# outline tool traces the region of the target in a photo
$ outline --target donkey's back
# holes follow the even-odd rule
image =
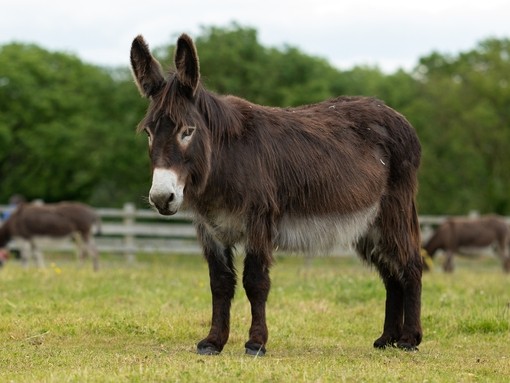
[[[90,234],[94,225],[100,225],[100,220],[99,216],[95,210],[89,206],[85,204],[73,202],[62,202],[54,205],[55,213],[60,216],[64,217],[71,222],[74,227],[74,230],[83,234],[83,235]]]
[[[95,223],[99,222],[99,218],[93,209],[86,205],[80,203],[66,202],[52,204],[27,204],[21,205],[11,217],[12,235],[22,237],[28,239],[39,236],[57,237],[63,237],[74,233],[78,233],[84,237],[88,237],[91,233],[92,227]]]

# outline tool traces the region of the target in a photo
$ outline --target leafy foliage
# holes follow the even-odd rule
[[[510,67],[510,41],[490,39],[483,42],[474,50],[460,54],[456,57],[435,54],[422,58],[415,72],[421,91],[415,102],[418,108],[413,112],[423,118],[414,124],[420,133],[425,150],[421,183],[423,195],[430,200],[428,210],[433,212],[456,213],[463,212],[467,208],[504,213],[510,213],[509,188],[510,184],[505,174],[510,166],[510,159],[507,148],[510,141],[510,89],[507,78]],[[443,198],[434,198],[434,194],[439,194]]]
[[[286,46],[281,49],[263,47],[258,41],[256,29],[250,28],[243,28],[234,23],[230,28],[209,27],[203,28],[202,33],[195,41],[200,58],[202,79],[208,88],[220,94],[232,94],[246,98],[255,103],[278,106],[293,106],[315,102],[329,97],[333,94],[330,80],[339,72],[324,60],[306,55],[294,47]],[[169,63],[173,57],[174,45],[159,49],[162,60]]]
[[[208,88],[222,94],[234,94],[258,103],[277,106],[290,106],[311,103],[339,95],[362,95],[379,97],[404,114],[417,129],[423,148],[419,201],[420,212],[432,214],[464,214],[469,210],[510,214],[510,178],[505,175],[510,164],[507,147],[510,140],[510,86],[507,75],[510,71],[510,39],[487,39],[469,51],[454,56],[434,52],[422,58],[411,73],[401,70],[387,75],[375,67],[357,67],[344,71],[334,68],[324,59],[307,55],[293,46],[265,47],[259,43],[256,29],[232,24],[226,27],[204,27],[196,40],[201,62],[202,78]],[[76,57],[63,53],[47,51],[37,46],[14,43],[0,47],[0,152],[0,201],[6,201],[13,193],[21,193],[29,199],[42,198],[47,201],[71,199],[107,206],[117,206],[128,200],[140,204],[149,184],[150,170],[143,137],[134,134],[134,128],[144,113],[146,102],[138,94],[127,68],[102,68],[83,63]],[[167,67],[171,65],[174,49],[173,45],[157,47],[158,56]]]
[[[144,147],[137,142],[134,135],[126,134],[127,126],[134,127],[137,116],[143,115],[143,106],[133,89],[126,90],[126,74],[123,81],[115,81],[108,71],[83,63],[75,57],[61,53],[51,53],[33,45],[10,44],[0,49],[0,103],[2,107],[0,118],[0,175],[2,182],[0,197],[5,201],[11,194],[21,193],[29,199],[42,198],[47,201],[56,201],[65,199],[92,200],[101,193],[96,189],[101,186],[107,189],[108,201],[98,197],[98,203],[115,204],[113,198],[122,196],[119,190],[134,190],[125,179],[137,180],[137,173],[132,169],[137,169],[144,160],[135,159],[134,153],[142,153]],[[124,195],[124,199],[130,200],[134,197]]]

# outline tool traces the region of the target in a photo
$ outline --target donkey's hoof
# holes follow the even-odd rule
[[[403,350],[408,351],[419,351],[418,347],[407,342],[397,342],[397,347]]]
[[[197,347],[197,353],[200,355],[218,355],[221,353],[217,349],[211,346],[212,347]]]
[[[376,340],[373,345],[375,347],[373,348],[384,349],[390,347],[394,347],[394,345],[395,341],[390,337],[382,336]]]
[[[202,341],[198,343],[197,348],[197,353],[200,355],[216,355],[220,354],[221,350],[220,350],[212,344],[208,342]]]
[[[246,349],[246,353],[247,355],[256,356],[263,356],[266,354],[266,350],[264,346],[260,344],[252,343],[248,344],[248,343],[245,345]]]

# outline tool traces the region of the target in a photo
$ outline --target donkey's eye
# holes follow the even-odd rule
[[[152,144],[152,135],[149,129],[144,129],[145,133],[146,133],[148,138],[148,143],[150,147]]]
[[[181,132],[180,139],[182,143],[188,143],[191,139],[194,133],[196,128],[194,127],[184,127]]]

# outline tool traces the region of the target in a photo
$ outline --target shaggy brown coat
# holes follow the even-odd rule
[[[153,180],[148,201],[162,214],[173,214],[183,208],[193,211],[198,235],[208,264],[213,302],[212,325],[208,336],[198,343],[198,353],[212,354],[221,352],[229,337],[230,307],[236,284],[236,274],[233,264],[233,248],[242,243],[246,251],[242,282],[252,309],[252,322],[245,347],[248,354],[264,354],[268,336],[265,313],[265,306],[270,287],[269,270],[273,260],[272,249],[325,253],[337,241],[352,244],[365,261],[375,264],[383,279],[387,293],[385,322],[383,332],[373,345],[381,348],[396,343],[400,348],[413,349],[421,342],[420,312],[422,263],[419,251],[420,237],[414,198],[417,188],[417,173],[420,162],[420,143],[413,128],[404,117],[377,99],[358,97],[340,97],[316,104],[292,108],[276,108],[257,105],[238,97],[217,95],[206,90],[201,84],[198,57],[193,41],[185,34],[176,41],[175,70],[166,75],[140,35],[132,42],[131,57],[133,74],[142,95],[150,99],[149,110],[138,128],[148,134]]]

